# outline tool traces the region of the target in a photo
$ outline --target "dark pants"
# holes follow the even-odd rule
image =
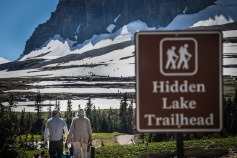
[[[57,158],[62,158],[63,148],[63,140],[62,139],[58,141],[50,141],[49,144],[49,150],[50,158],[55,158],[56,156],[55,155],[57,152]]]

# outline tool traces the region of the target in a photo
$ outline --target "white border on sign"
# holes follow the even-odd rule
[[[185,38],[187,37],[183,38],[182,37],[180,38],[165,38],[160,41],[160,72],[165,76],[192,76],[196,74],[198,70],[198,54],[197,56],[198,50],[198,44],[195,38]],[[195,45],[195,53],[194,51],[195,57],[195,68],[193,72],[186,73],[182,72],[184,73],[167,73],[163,71],[163,48],[162,46],[163,42],[168,41],[186,41],[184,40],[189,41],[193,41]]]
[[[222,75],[223,73],[222,62],[223,64],[222,53],[222,46],[220,43],[219,48],[219,62],[220,60],[219,69],[219,97],[220,95],[219,102],[219,119],[220,125],[219,123],[219,128],[209,128],[200,129],[202,128],[194,129],[187,128],[179,129],[141,129],[140,126],[140,107],[139,88],[139,51],[138,47],[139,41],[139,35],[157,35],[172,34],[176,36],[180,34],[219,34],[219,41],[221,44],[222,40],[222,33],[219,31],[180,31],[176,32],[172,31],[156,31],[158,32],[150,31],[145,31],[141,32],[137,32],[135,35],[135,56],[136,54],[135,62],[136,68],[135,66],[136,78],[136,128],[138,132],[145,133],[149,132],[160,133],[164,133],[171,132],[169,133],[189,132],[219,132],[222,130],[223,126],[223,99]]]

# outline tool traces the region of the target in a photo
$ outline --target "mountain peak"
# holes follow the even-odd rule
[[[86,40],[90,39],[94,35],[103,34],[107,34],[115,32],[122,27],[132,21],[140,20],[146,23],[150,27],[167,26],[178,14],[182,14],[185,8],[185,13],[194,13],[199,11],[211,4],[214,4],[215,0],[201,0],[197,1],[177,0],[169,0],[165,1],[161,0],[153,1],[155,0],[107,0],[109,1],[101,0],[60,0],[57,6],[56,11],[51,14],[51,18],[45,23],[38,26],[33,33],[29,40],[27,40],[25,48],[23,55],[29,54],[31,51],[41,47],[49,38],[53,38],[57,34],[58,34],[65,39],[69,39],[74,41],[78,44],[82,43]]]

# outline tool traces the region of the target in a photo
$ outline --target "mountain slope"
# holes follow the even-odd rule
[[[85,41],[92,38],[95,35],[112,33],[115,32],[122,27],[133,21],[140,20],[146,23],[150,27],[166,26],[173,20],[175,16],[184,12],[189,14],[198,12],[199,11],[214,3],[216,0],[200,0],[196,1],[182,0],[95,0],[60,0],[57,7],[56,11],[51,14],[51,18],[45,23],[38,26],[30,38],[26,43],[25,49],[23,55],[27,55],[32,51],[41,47],[48,39],[52,38],[58,33],[63,39],[67,39],[71,40],[76,41],[76,44],[81,44]]]
[[[159,28],[162,30],[180,30],[185,29],[191,27],[207,26],[216,25],[221,25],[232,22],[237,21],[237,16],[236,11],[237,5],[237,1],[233,0],[225,0],[227,1],[222,0],[218,0],[215,4],[216,5],[211,5],[197,13],[193,14],[181,14],[175,17],[175,18],[168,26],[164,28]]]

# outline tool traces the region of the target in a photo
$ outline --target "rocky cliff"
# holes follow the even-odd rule
[[[107,27],[112,23],[114,27],[113,32],[132,21],[139,20],[146,22],[148,26],[152,27],[167,26],[172,20],[176,15],[186,13],[188,14],[197,12],[214,3],[217,0],[59,0],[56,11],[51,14],[51,18],[45,23],[38,26],[33,33],[29,40],[27,40],[24,52],[23,53],[24,55],[29,53],[33,50],[42,46],[48,39],[52,37],[56,34],[60,34],[64,39],[69,38],[69,39],[77,41],[77,43],[81,43],[86,40],[91,38],[95,34],[108,33]]]

